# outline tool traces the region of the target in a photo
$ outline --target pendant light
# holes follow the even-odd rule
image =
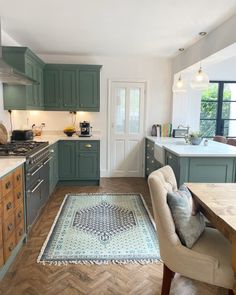
[[[181,73],[179,77],[176,81],[175,79],[172,89],[173,93],[185,93],[187,90],[186,86],[186,82],[182,79],[181,75]]]
[[[208,88],[209,86],[209,78],[205,72],[203,72],[201,65],[200,63],[200,67],[198,71],[192,79],[190,84],[191,88],[198,90],[204,90]]]

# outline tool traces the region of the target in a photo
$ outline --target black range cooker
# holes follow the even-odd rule
[[[49,167],[50,155],[48,142],[26,141],[13,141],[6,144],[0,145],[0,157],[26,157],[25,172],[25,181],[26,197],[27,227],[28,231],[36,219],[41,209],[45,204],[49,196]]]

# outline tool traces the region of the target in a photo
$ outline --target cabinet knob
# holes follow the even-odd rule
[[[21,197],[21,192],[18,192],[17,195],[17,199],[20,199]]]
[[[149,171],[151,169],[148,168],[145,170]]]
[[[11,182],[9,181],[5,184],[5,188],[8,189],[10,188],[11,184]]]
[[[172,155],[169,155],[168,158],[171,159],[172,159]]]
[[[14,246],[14,245],[15,244],[11,243],[8,249],[10,252],[13,250]]]
[[[21,175],[19,173],[16,178],[18,182],[21,178]]]
[[[7,228],[9,232],[10,231],[11,231],[13,227],[13,225],[14,224],[10,223]]]
[[[85,147],[88,148],[92,148],[92,145],[90,144],[86,144]]]
[[[7,209],[8,210],[12,208],[12,202],[9,202],[6,207]]]
[[[153,146],[151,150],[154,150]]]
[[[18,233],[19,233],[19,236],[22,236],[24,231],[23,230],[22,228]]]
[[[148,159],[151,157],[147,156],[147,160]]]
[[[147,147],[149,147],[149,144],[147,144]]]
[[[54,153],[54,149],[52,149],[51,148],[50,153]]]
[[[152,160],[151,163],[154,163],[154,160]]]
[[[22,211],[19,211],[18,213],[18,217],[21,218],[22,216]]]

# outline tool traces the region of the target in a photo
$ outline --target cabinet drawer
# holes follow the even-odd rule
[[[9,174],[2,179],[2,195],[4,196],[10,192],[12,190],[13,186],[13,174],[11,174],[13,173]]]
[[[19,186],[17,185],[22,185],[23,181],[23,178],[22,167],[20,167],[16,169],[13,174],[13,181],[14,187]]]
[[[13,214],[9,216],[9,218],[4,221],[3,226],[3,233],[4,245],[5,243],[5,242],[11,234],[15,229],[15,215]]]
[[[17,245],[19,241],[20,241],[24,234],[24,220],[20,221],[22,222],[17,226],[15,233],[16,231],[16,243]]]
[[[17,186],[14,190],[14,196],[15,208],[19,206],[22,206],[23,204],[23,189],[22,185]]]
[[[97,141],[80,141],[82,142],[78,142],[78,147],[80,151],[97,151],[99,148],[99,142]]]
[[[14,210],[14,195],[12,190],[11,192],[10,192],[4,197],[3,204],[3,218],[4,220],[8,218],[9,216],[9,215],[13,214]]]
[[[0,268],[4,263],[4,258],[3,253],[3,249],[4,248],[0,247]]]
[[[24,213],[23,206],[18,207],[15,211],[15,221],[16,227],[24,218]]]
[[[2,181],[0,178],[0,203],[1,203],[3,199],[2,192]]]
[[[13,233],[4,243],[4,260],[6,261],[11,254],[14,248],[15,248],[16,242],[15,237],[15,233]]]
[[[148,140],[146,143],[146,152],[150,153],[152,156],[154,153],[154,142]]]

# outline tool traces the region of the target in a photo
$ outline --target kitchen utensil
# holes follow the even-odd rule
[[[184,138],[187,134],[188,136],[188,130],[186,129],[173,129],[173,137],[176,138]]]
[[[6,127],[2,124],[0,124],[0,144],[6,144],[8,139],[8,133]]]
[[[11,139],[12,141],[19,140],[25,141],[28,140],[33,140],[33,131],[31,130],[13,130],[12,133]]]

